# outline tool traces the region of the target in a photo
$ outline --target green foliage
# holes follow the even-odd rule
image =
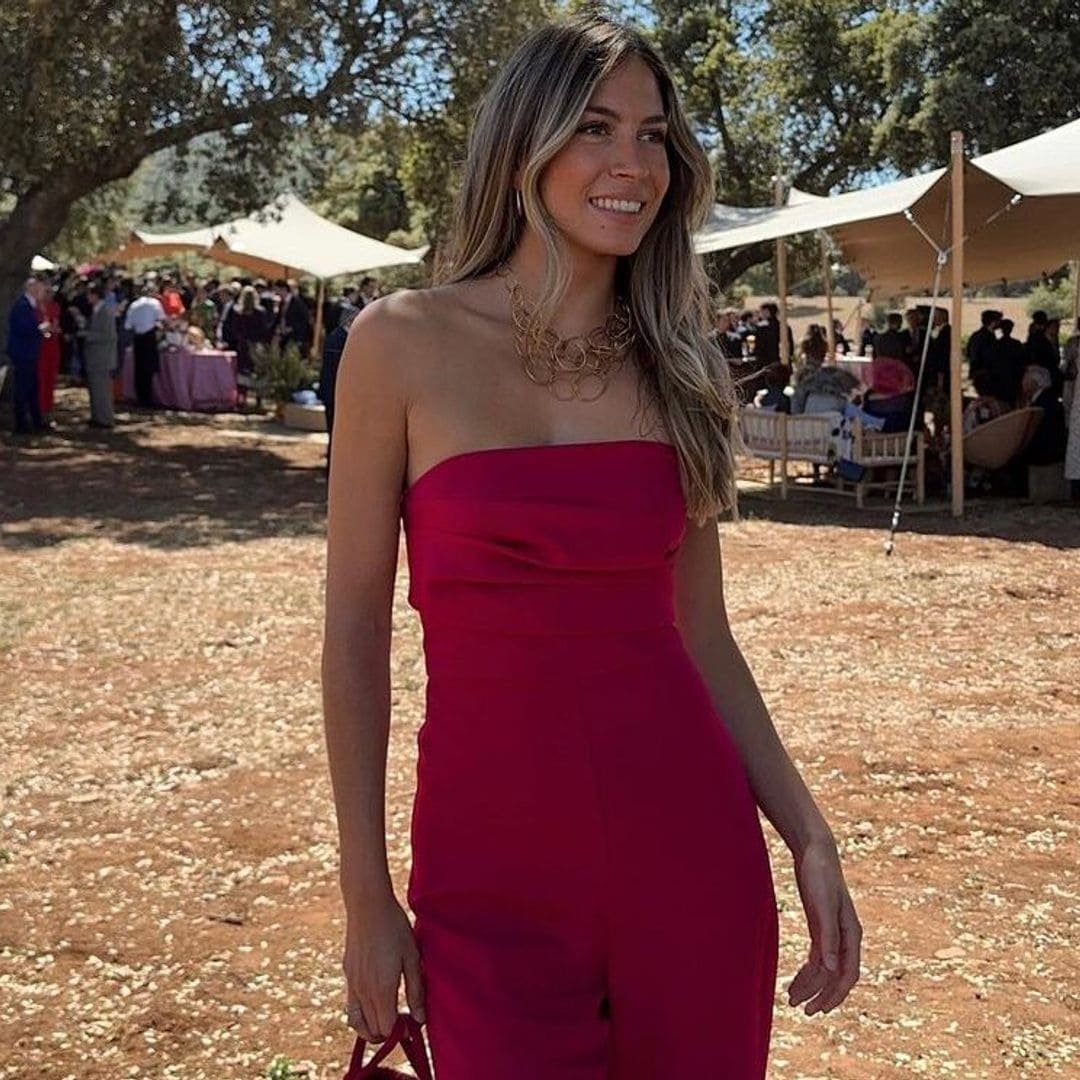
[[[892,100],[882,125],[880,145],[899,168],[907,170],[948,160],[950,131],[963,130],[969,155],[988,152],[1080,117],[1080,7],[1075,0],[1046,0],[1034,5],[1002,4],[996,0],[935,0],[894,46],[885,87]]]
[[[321,183],[311,192],[310,201],[316,210],[343,226],[384,241],[391,232],[408,230],[410,225],[408,203],[400,174],[403,148],[407,137],[405,127],[396,117],[386,115],[356,136],[339,133],[332,136],[334,163]]]
[[[1037,285],[1029,295],[1025,307],[1030,316],[1037,310],[1045,311],[1050,318],[1071,319],[1073,310],[1074,290],[1074,283],[1071,277],[1065,276],[1054,282],[1044,282]]]
[[[283,350],[276,339],[270,343],[253,345],[251,349],[255,377],[266,395],[278,405],[283,405],[291,401],[294,392],[312,387],[318,372],[301,357],[298,346],[290,341]]]
[[[307,1069],[298,1069],[292,1061],[284,1055],[277,1055],[269,1065],[265,1074],[266,1080],[299,1080],[309,1075]]]
[[[770,3],[656,0],[647,6],[655,17],[651,32],[673,70],[687,108],[715,165],[718,201],[741,205],[761,205],[773,202],[772,176],[782,172],[796,188],[820,194],[855,184],[874,171],[881,119],[887,109],[886,70],[890,52],[914,19],[908,4],[870,5],[853,0],[774,0]],[[772,255],[771,244],[718,256],[709,263],[716,278],[724,283]],[[811,246],[793,251],[792,279],[813,275],[818,257]]]
[[[866,317],[870,319],[872,326],[879,330],[884,330],[887,325],[887,317],[893,309],[888,305],[879,301],[876,301],[870,305]]]
[[[48,246],[48,253],[53,260],[65,264],[75,264],[119,246],[127,236],[133,223],[138,223],[139,215],[134,211],[136,182],[133,177],[107,184],[77,201],[71,206],[66,223],[58,236]]]
[[[438,101],[441,89],[435,80],[446,23],[463,3],[408,0],[339,0],[335,3],[288,0],[209,0],[193,5],[154,0],[55,0],[51,3],[2,3],[0,9],[0,196],[15,199],[10,213],[0,221],[0,310],[6,310],[33,255],[51,244],[66,224],[74,205],[110,183],[129,177],[145,159],[171,148],[173,156],[159,211],[176,218],[183,203],[190,219],[208,219],[211,206],[232,215],[261,206],[291,169],[295,147],[303,143],[313,118],[354,125],[388,103]],[[200,183],[188,183],[197,160]],[[0,322],[0,348],[7,324]]]
[[[209,188],[227,189],[237,207],[248,209],[264,201],[265,185],[307,117],[330,117],[339,120],[368,114],[372,101],[410,87],[414,94],[425,90],[424,68],[414,51],[434,29],[434,6],[395,0],[372,5],[366,0],[343,0],[335,4],[234,0],[185,5],[139,0],[57,0],[50,4],[5,4],[0,9],[0,190],[23,194],[37,185],[69,181],[80,197],[109,181],[127,176],[147,155],[168,147],[190,147],[195,136],[216,131],[220,139],[207,172]],[[204,192],[186,192],[196,203]]]
[[[446,237],[460,180],[460,167],[464,160],[468,131],[476,106],[499,68],[526,33],[561,7],[547,0],[476,0],[459,6],[446,34],[443,76],[447,99],[438,107],[419,115],[410,125],[401,163],[401,180],[412,210],[412,223],[436,246]]]
[[[883,55],[885,38],[896,31],[897,14],[890,9],[880,11],[856,0],[773,0],[771,4],[672,0],[656,0],[649,6],[658,18],[652,33],[677,77],[687,108],[701,129],[705,143],[715,152],[720,201],[749,205],[772,202],[771,176],[782,170],[800,188],[824,193],[866,173],[877,120],[883,109]]]

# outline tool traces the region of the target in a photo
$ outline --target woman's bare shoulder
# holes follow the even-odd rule
[[[416,289],[402,289],[373,301],[364,307],[351,324],[349,338],[364,337],[372,342],[390,344],[401,361],[411,353],[421,353],[433,344],[445,349],[447,341],[455,340],[454,336],[467,329],[483,308],[477,303],[480,290],[475,282],[462,282]]]
[[[464,282],[419,289],[400,290],[367,304],[351,323],[341,370],[354,366],[354,377],[369,387],[376,382],[383,384],[378,393],[396,398],[410,407],[428,398],[434,388],[467,379],[468,357],[483,355],[491,324],[485,310],[485,292],[480,282]]]

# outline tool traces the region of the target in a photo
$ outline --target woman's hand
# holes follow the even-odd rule
[[[366,1042],[382,1042],[389,1036],[398,1013],[398,990],[402,973],[405,978],[406,996],[410,1012],[418,1022],[424,1023],[424,993],[419,952],[407,914],[391,893],[384,899],[348,913],[343,968],[346,980],[346,1006],[350,1024]]]
[[[831,836],[810,843],[796,860],[795,872],[811,938],[809,958],[788,986],[789,1005],[795,1006],[812,998],[804,1010],[807,1015],[829,1011],[841,1003],[859,978],[862,929],[844,880],[835,843]]]

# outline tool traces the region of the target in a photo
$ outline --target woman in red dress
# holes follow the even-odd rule
[[[42,290],[42,298],[39,308],[40,322],[44,324],[38,362],[38,374],[39,404],[42,417],[47,419],[54,409],[54,398],[61,360],[61,308],[55,297],[55,291],[51,286]]]
[[[832,832],[779,739],[725,615],[717,513],[734,502],[733,385],[712,331],[708,282],[692,242],[713,201],[714,180],[663,61],[641,33],[593,15],[539,28],[501,69],[475,118],[447,272],[436,288],[401,291],[366,305],[351,325],[341,364],[330,476],[323,678],[326,737],[340,830],[348,1021],[365,1040],[385,1040],[394,1025],[401,979],[413,1018],[428,1027],[437,1080],[761,1080],[765,1076],[778,960],[778,916],[760,810],[790,850],[810,934],[809,955],[787,990],[810,1014],[835,1009],[858,980],[861,932]],[[402,525],[409,564],[409,603],[420,613],[427,680],[410,838],[409,916],[394,894],[385,844],[386,753],[392,702],[391,631]]]

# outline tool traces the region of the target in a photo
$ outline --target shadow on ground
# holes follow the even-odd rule
[[[1061,504],[1040,505],[1013,498],[1000,497],[971,499],[966,502],[964,518],[952,518],[949,504],[939,497],[928,501],[922,508],[909,501],[902,505],[896,543],[899,548],[905,534],[985,537],[1017,542],[1035,543],[1064,550],[1080,548],[1080,504]],[[851,528],[879,532],[884,543],[888,536],[894,504],[882,498],[868,499],[866,509],[857,510],[853,499],[835,493],[827,488],[795,490],[783,501],[778,494],[756,486],[740,491],[740,514],[744,519],[773,521],[787,524]]]
[[[129,411],[118,413],[118,426],[113,432],[98,432],[85,426],[85,392],[71,387],[59,393],[55,432],[22,443],[6,434],[0,447],[0,544],[11,548],[48,546],[81,538],[106,536],[120,542],[169,549],[272,537],[323,535],[325,520],[325,437],[293,432],[261,416]],[[987,537],[1040,544],[1062,550],[1080,548],[1080,507],[1076,505],[1036,505],[1013,499],[987,498],[970,501],[964,518],[956,520],[940,497],[923,508],[905,503],[896,542],[900,548],[905,534]],[[786,500],[752,482],[739,493],[742,517],[797,525],[824,526],[876,531],[886,540],[892,512],[892,502],[876,497],[860,512],[851,499],[828,490],[795,486]]]
[[[10,548],[50,546],[67,541],[104,536],[117,541],[167,549],[270,537],[321,535],[325,528],[325,438],[292,432],[259,416],[233,414],[217,416],[151,411],[119,412],[114,431],[98,431],[85,426],[84,393],[70,388],[59,393],[54,431],[21,441],[6,435],[0,449],[0,543]]]

